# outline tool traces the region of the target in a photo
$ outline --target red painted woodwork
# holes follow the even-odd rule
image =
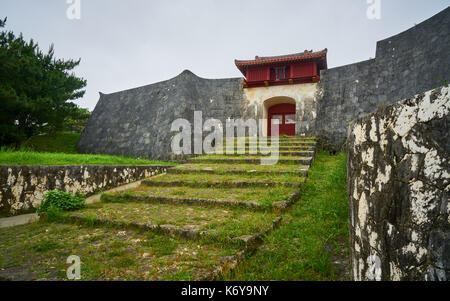
[[[271,129],[272,122],[277,122],[274,120],[278,120],[279,124],[279,135],[295,136],[295,128],[296,124],[295,122],[296,108],[294,104],[279,104],[269,108],[268,113],[268,136],[272,136]]]
[[[252,68],[247,70],[247,78],[251,79],[249,80],[252,81],[262,81],[267,80],[267,69],[269,68]]]
[[[243,61],[235,61],[236,65],[239,69],[246,77],[246,81],[243,83],[244,87],[257,87],[283,85],[291,84],[310,83],[316,82],[320,80],[320,70],[327,69],[327,61],[326,59],[327,49],[317,52],[307,51],[301,53],[290,55],[274,57],[255,57],[255,60]],[[277,70],[284,70],[284,76],[278,76]]]
[[[315,75],[317,75],[317,64],[314,62],[308,62],[310,63],[306,63],[300,64],[301,63],[294,64],[292,65],[293,71],[293,76],[294,78],[311,77]]]

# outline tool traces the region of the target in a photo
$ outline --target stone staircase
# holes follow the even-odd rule
[[[261,151],[273,150],[270,145],[271,140],[263,141],[270,143],[253,155],[207,155],[189,159],[187,163],[170,169],[167,173],[144,180],[139,187],[122,193],[103,195],[100,203],[94,204],[80,211],[65,214],[58,222],[69,224],[86,224],[96,227],[109,227],[123,231],[142,231],[170,237],[180,246],[173,253],[162,257],[155,254],[149,254],[153,261],[164,263],[157,273],[146,274],[143,280],[178,279],[169,277],[171,275],[185,275],[184,280],[213,280],[226,271],[233,268],[249,253],[255,250],[263,242],[264,236],[282,223],[282,213],[299,199],[301,187],[306,178],[314,158],[316,143],[313,138],[280,138],[280,155],[278,164],[271,166],[260,165]],[[184,255],[183,247],[192,242],[199,246],[196,250]],[[244,142],[247,149],[258,144],[254,138],[246,138]],[[147,243],[152,244],[151,238]],[[174,255],[176,260],[172,261]]]

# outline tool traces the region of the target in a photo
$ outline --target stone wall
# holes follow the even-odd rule
[[[82,194],[89,195],[102,190],[105,190],[129,183],[166,171],[171,166],[116,166],[94,165],[88,165],[86,166],[0,166],[0,215],[25,213],[37,208],[41,203],[43,194],[48,191],[53,190],[60,190],[74,194],[78,192]]]
[[[170,80],[112,94],[101,94],[100,99],[77,145],[79,151],[85,153],[96,153],[160,159],[173,159],[171,152],[171,139],[176,133],[171,131],[172,122],[180,117],[190,121],[193,126],[194,111],[203,111],[203,120],[211,118],[219,119],[224,125],[228,118],[236,119],[244,115],[254,116],[254,110],[250,113],[246,113],[251,108],[243,99],[242,78],[220,79],[203,79],[186,70],[178,76]]]
[[[322,97],[318,105],[318,114],[315,126],[315,132],[330,143],[340,147],[345,142],[347,125],[349,122],[373,112],[382,107],[443,85],[439,78],[450,81],[450,7],[435,16],[400,34],[381,41],[377,43],[376,58],[366,61],[354,64],[322,71],[319,87]]]
[[[355,280],[450,280],[450,206],[449,202],[450,186],[450,108],[449,87],[444,87],[433,90],[387,107],[352,123],[348,132],[348,189],[352,272]]]

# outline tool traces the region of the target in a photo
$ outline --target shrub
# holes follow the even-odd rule
[[[72,211],[84,208],[86,205],[84,197],[79,195],[75,196],[68,193],[62,191],[54,190],[55,191],[50,191],[44,194],[43,198],[43,202],[37,210],[38,214],[45,212],[64,211]]]

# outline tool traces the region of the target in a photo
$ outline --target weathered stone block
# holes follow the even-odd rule
[[[448,201],[450,190],[450,150],[448,143],[450,104],[449,87],[442,87],[416,96],[385,108],[352,123],[349,129],[347,138],[348,170],[348,185],[351,251],[353,278],[357,280],[445,280],[450,278],[450,208]],[[439,137],[431,133],[442,133]]]
[[[60,190],[74,194],[78,193],[89,195],[99,191],[110,189],[124,184],[131,183],[158,173],[164,172],[171,166],[123,166],[91,165],[81,166],[77,165],[71,166],[0,166],[0,214],[14,214],[25,213],[34,210],[41,204],[43,194],[51,190]]]

